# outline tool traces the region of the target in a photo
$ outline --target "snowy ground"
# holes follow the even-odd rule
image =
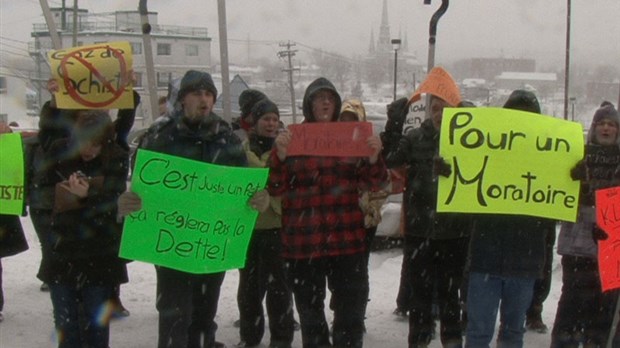
[[[19,255],[2,260],[4,271],[3,278],[5,298],[4,320],[0,325],[0,348],[42,348],[55,347],[55,338],[53,326],[51,303],[48,293],[39,292],[40,281],[35,277],[41,253],[29,217],[22,220],[31,249]],[[402,258],[401,249],[372,253],[370,264],[371,298],[368,308],[366,326],[368,331],[365,337],[365,347],[396,348],[407,347],[408,322],[397,320],[392,314],[395,304]],[[156,346],[157,332],[157,313],[155,309],[155,273],[152,265],[139,262],[134,262],[129,265],[130,283],[123,285],[121,290],[123,303],[131,312],[131,316],[125,319],[114,321],[111,328],[111,348],[151,348]],[[218,325],[217,339],[231,347],[239,341],[238,329],[232,326],[238,315],[236,300],[238,272],[229,271],[222,288],[217,319]],[[561,271],[557,256],[554,262],[553,282],[550,296],[546,302],[543,317],[545,322],[551,329],[561,288]],[[525,347],[549,347],[550,335],[528,332],[525,338]],[[301,332],[296,332],[293,347],[301,347]],[[437,338],[429,347],[442,347]],[[268,337],[264,337],[263,342],[268,344]]]

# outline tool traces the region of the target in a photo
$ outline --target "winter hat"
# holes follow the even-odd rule
[[[94,109],[92,109],[79,112],[73,132],[73,137],[78,143],[91,142],[100,145],[112,143],[114,136],[114,127],[110,117],[106,111]]]
[[[188,70],[181,80],[180,87],[178,92],[177,101],[182,101],[185,96],[186,95],[191,92],[204,89],[208,91],[213,95],[215,100],[217,97],[217,90],[210,74],[194,70]]]
[[[620,118],[616,109],[610,104],[604,106],[597,109],[593,117],[592,124],[594,125],[598,123],[604,119],[608,119],[615,123],[618,128],[620,128]]]
[[[364,106],[362,102],[358,99],[352,98],[353,99],[348,99],[343,102],[340,114],[341,115],[347,112],[354,114],[357,118],[358,121],[366,121],[366,114]]]
[[[437,66],[432,68],[424,81],[420,85],[410,98],[408,103],[411,104],[416,102],[421,99],[422,94],[429,94],[439,98],[445,101],[452,107],[456,107],[461,101],[460,91],[455,81],[449,73],[441,67]]]
[[[270,100],[265,98],[266,99],[259,100],[254,106],[251,111],[252,117],[255,125],[261,117],[268,113],[272,112],[279,116],[280,116],[278,108],[276,104]]]
[[[265,99],[268,97],[263,93],[254,89],[245,89],[239,96],[238,101],[241,112],[241,118],[247,117],[251,112],[256,103],[263,99]]]
[[[511,109],[525,111],[540,114],[541,110],[539,103],[536,96],[531,92],[524,90],[514,90],[510,95],[502,108]]]

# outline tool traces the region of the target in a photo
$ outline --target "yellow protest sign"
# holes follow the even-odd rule
[[[130,44],[126,42],[112,42],[50,51],[48,54],[52,75],[59,83],[60,91],[55,94],[57,106],[64,109],[88,109],[133,108],[134,104],[129,75],[132,68],[132,58]]]
[[[452,173],[448,178],[440,177],[437,208],[439,212],[521,214],[575,222],[579,195],[579,182],[570,178],[570,170],[583,156],[584,144],[581,124],[521,111],[497,108],[445,108],[443,115],[440,139],[440,155],[452,166]]]

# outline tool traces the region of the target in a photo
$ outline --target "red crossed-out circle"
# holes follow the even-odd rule
[[[115,58],[119,60],[120,76],[126,76],[127,72],[127,65],[121,51],[106,45],[99,46],[90,47],[73,51],[62,58],[60,65],[63,76],[63,82],[68,93],[72,98],[85,106],[93,108],[98,108],[105,107],[109,105],[119,98],[122,94],[126,85],[124,83],[117,91],[112,85],[91,63],[81,57],[80,52],[85,51],[90,51],[100,49],[110,50]],[[76,89],[70,81],[66,62],[71,58],[73,58],[84,65],[112,94],[112,97],[108,100],[97,102],[87,100],[81,97]]]

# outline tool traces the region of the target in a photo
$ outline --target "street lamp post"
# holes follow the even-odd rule
[[[570,97],[569,99],[571,103],[571,120],[574,121],[575,121],[575,105],[576,97]]]
[[[398,48],[399,50],[401,44],[401,40],[399,39],[392,39],[391,42],[392,45],[394,50],[394,79],[393,84],[394,82],[393,91],[393,99],[396,100],[397,79],[397,56]]]

